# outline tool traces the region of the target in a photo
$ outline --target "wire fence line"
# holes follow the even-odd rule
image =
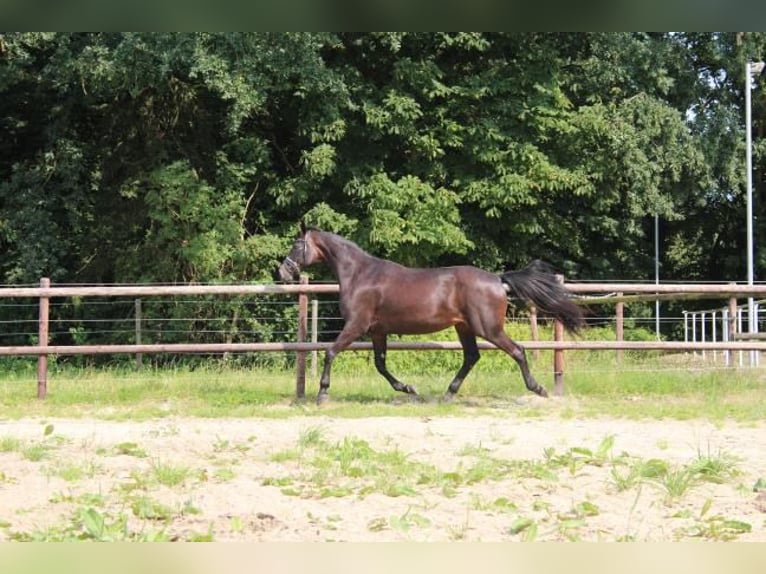
[[[257,311],[232,317],[231,309],[222,309],[219,316],[213,307],[215,316],[199,316],[200,301],[188,298],[176,299],[161,298],[153,300],[142,299],[140,324],[136,324],[136,300],[84,301],[74,309],[70,302],[51,303],[50,329],[49,334],[53,341],[65,342],[70,339],[105,341],[104,335],[112,336],[119,341],[126,341],[135,337],[138,328],[143,342],[152,343],[154,336],[188,335],[193,327],[194,334],[222,340],[235,334],[241,337],[257,337],[263,334],[261,324],[278,322],[284,320],[284,311],[295,306],[294,301],[270,301],[259,303]],[[0,318],[0,339],[5,344],[9,340],[19,344],[36,342],[38,318],[30,316],[37,313],[38,303],[1,303],[0,307],[4,318]],[[335,337],[340,332],[343,318],[339,315],[339,299],[317,300],[319,328],[316,334],[317,340],[327,340]],[[612,325],[615,320],[614,314],[591,314],[586,318],[589,325]],[[631,321],[637,327],[651,328],[655,321],[653,317],[631,317]],[[518,313],[507,318],[509,323],[522,324],[529,323],[529,313]],[[294,324],[288,328],[271,330],[272,337],[288,337],[295,334]],[[684,316],[666,316],[661,319],[664,324],[682,324]],[[170,305],[176,307],[173,317],[162,316]]]

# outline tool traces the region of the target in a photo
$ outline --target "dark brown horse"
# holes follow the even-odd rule
[[[386,368],[387,335],[392,334],[429,334],[454,325],[463,348],[463,364],[448,387],[446,397],[452,397],[457,393],[464,379],[480,357],[476,336],[484,338],[509,354],[519,366],[527,389],[541,396],[547,396],[547,392],[531,375],[523,348],[508,337],[504,329],[509,294],[532,303],[539,309],[559,319],[569,331],[575,332],[584,324],[581,309],[570,301],[568,293],[542,263],[536,262],[521,270],[508,272],[498,275],[469,266],[424,269],[410,268],[372,256],[353,243],[335,234],[301,226],[301,233],[279,269],[280,277],[285,281],[293,280],[304,268],[320,262],[327,262],[340,285],[340,309],[346,325],[326,353],[317,401],[321,403],[328,395],[332,362],[336,355],[362,336],[368,334],[372,339],[375,367],[396,391],[417,395],[415,388],[396,379]]]

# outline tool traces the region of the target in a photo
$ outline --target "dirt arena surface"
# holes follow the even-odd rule
[[[766,541],[766,496],[758,487],[766,476],[766,425],[713,424],[705,421],[639,421],[615,419],[520,418],[512,414],[469,417],[384,417],[349,419],[315,416],[280,419],[226,419],[166,418],[142,422],[117,422],[87,419],[0,421],[0,540],[97,536],[76,518],[89,508],[109,526],[106,539],[164,538],[174,540],[211,539],[217,541],[407,541],[620,540],[663,541],[688,539]],[[723,463],[720,477],[686,472],[700,458]],[[632,468],[663,468],[662,476],[649,474],[629,483]]]

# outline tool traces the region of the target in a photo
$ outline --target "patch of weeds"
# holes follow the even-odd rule
[[[742,534],[748,533],[752,531],[752,524],[737,520],[728,519],[720,515],[716,515],[703,521],[699,521],[693,526],[686,530],[685,535],[715,541],[728,541],[737,539]]]
[[[450,540],[455,541],[462,541],[467,540],[470,527],[470,510],[466,509],[465,519],[458,525],[448,525],[448,531]]]
[[[347,437],[336,443],[327,442],[322,427],[312,427],[302,431],[295,447],[273,453],[270,458],[273,462],[300,462],[286,477],[268,477],[262,484],[283,487],[282,493],[290,496],[313,497],[326,497],[365,496],[374,492],[392,497],[414,496],[423,488],[440,488],[444,496],[453,498],[461,487],[489,481],[497,481],[508,477],[535,478],[542,480],[558,480],[550,461],[507,460],[491,456],[491,451],[483,446],[466,445],[459,453],[468,459],[460,462],[453,470],[444,471],[434,465],[413,460],[405,453],[396,448],[379,450],[372,447],[367,441],[354,437]],[[588,454],[588,461],[600,461],[608,455],[596,450]],[[611,445],[607,441],[601,445],[604,452],[611,450]]]
[[[52,450],[69,441],[65,437],[53,436],[54,427],[50,423],[44,427],[42,439],[29,442],[25,442],[15,437],[5,437],[0,440],[0,452],[19,452],[23,458],[32,462],[39,462],[48,458]]]
[[[488,449],[482,447],[472,448],[463,450],[464,456],[472,456],[475,460],[473,464],[467,465],[462,463],[453,471],[442,474],[442,478],[455,488],[464,485],[469,485],[487,481],[501,480],[510,476],[521,478],[533,478],[541,480],[555,481],[559,478],[546,462],[531,460],[509,460],[493,457]]]
[[[236,471],[227,467],[216,469],[213,476],[217,480],[221,482],[227,482],[233,480],[237,475]]]
[[[62,461],[47,469],[45,473],[51,476],[56,476],[68,482],[76,482],[87,478],[91,478],[97,474],[99,470],[99,466],[92,461],[72,462],[68,462]]]
[[[666,474],[658,479],[657,482],[666,492],[666,504],[681,498],[693,487],[698,483],[696,474],[687,467],[681,467],[669,470]]]
[[[629,489],[640,485],[648,480],[656,480],[666,476],[669,470],[669,464],[665,461],[658,459],[649,459],[647,460],[635,460],[628,464],[624,471],[620,470],[616,465],[611,469],[611,475],[618,492],[622,492]]]
[[[175,487],[181,485],[189,479],[193,472],[191,468],[183,465],[176,465],[155,461],[152,466],[151,472],[153,477],[159,484],[170,487]]]
[[[169,523],[173,518],[179,514],[174,509],[147,496],[138,496],[131,501],[130,506],[133,515],[140,519],[156,521],[162,521]]]
[[[506,497],[498,497],[482,509],[498,512],[513,512],[518,510],[517,505]]]
[[[302,450],[293,448],[289,448],[275,452],[270,455],[269,460],[273,462],[280,463],[295,461],[301,460],[303,454]]]
[[[713,455],[709,452],[706,454],[699,452],[697,458],[689,466],[689,470],[702,481],[718,484],[723,484],[741,475],[741,473],[737,467],[740,459],[728,453],[719,451],[717,455]]]
[[[576,542],[581,540],[581,534],[582,530],[586,525],[585,521],[579,518],[568,518],[558,522],[554,531],[560,537],[571,542]]]
[[[489,456],[490,450],[482,446],[480,442],[478,445],[467,444],[458,452],[458,456]]]
[[[130,456],[138,458],[148,458],[148,453],[135,442],[123,442],[113,446],[113,451],[115,455],[121,455]]]
[[[217,453],[227,453],[246,454],[251,448],[251,444],[247,444],[254,441],[256,437],[250,437],[247,442],[232,442],[227,439],[218,438],[213,444],[213,450]]]
[[[388,524],[391,529],[404,533],[408,532],[414,528],[426,528],[431,526],[432,522],[430,519],[416,512],[413,512],[413,508],[411,505],[404,514],[397,516],[391,516],[388,520]]]
[[[580,537],[582,529],[586,527],[586,518],[600,515],[600,510],[598,506],[592,502],[587,500],[583,500],[572,507],[568,512],[557,515],[558,522],[555,527],[554,532],[565,539],[571,541],[577,541],[581,539]]]
[[[112,542],[125,541],[168,541],[169,537],[162,530],[134,531],[129,527],[128,518],[124,513],[116,516],[101,512],[93,507],[79,507],[70,518],[67,524],[30,532],[9,532],[9,538],[14,541],[53,542],[90,541]]]
[[[509,528],[509,533],[513,536],[521,535],[521,540],[527,542],[532,542],[537,538],[538,530],[538,523],[533,519],[528,517],[518,516],[511,524]]]
[[[388,520],[383,517],[377,517],[368,521],[367,526],[368,530],[372,532],[381,532],[385,530],[389,527]]]
[[[581,519],[588,517],[598,516],[600,514],[600,510],[598,506],[592,502],[587,500],[584,500],[574,505],[571,510],[567,518],[572,518],[570,517]]]
[[[556,482],[560,478],[554,466],[547,461],[529,460],[519,460],[512,463],[512,475],[525,480],[529,478],[549,482]]]
[[[462,479],[465,484],[474,484],[490,480],[500,480],[508,475],[516,468],[513,462],[492,457],[485,452],[481,452],[474,464],[466,469],[462,474]]]
[[[130,481],[119,485],[119,490],[126,493],[131,493],[135,491],[143,490],[145,491],[150,489],[153,483],[153,482],[148,472],[142,472],[135,470],[131,470],[130,475]]]
[[[520,515],[512,522],[508,531],[511,536],[518,536],[521,541],[536,541],[541,535],[545,539],[575,541],[581,540],[584,531],[587,527],[587,520],[592,517],[600,515],[601,509],[593,502],[587,499],[576,503],[567,511],[559,512],[555,511],[551,503],[544,500],[536,500],[532,506],[532,511],[541,514],[535,517]],[[546,530],[541,533],[543,526]]]
[[[230,530],[234,533],[241,533],[244,529],[244,523],[241,517],[236,515],[230,517],[229,524]]]
[[[262,485],[267,486],[276,486],[280,487],[292,485],[295,480],[291,477],[283,477],[277,478],[271,477],[263,478]]]
[[[729,541],[737,539],[741,534],[745,534],[752,531],[752,524],[743,521],[731,519],[721,515],[717,515],[707,516],[712,507],[713,499],[707,499],[700,511],[699,515],[695,519],[692,525],[676,531],[676,536],[680,538],[686,537],[699,538],[710,541]]]
[[[50,452],[53,447],[47,444],[40,442],[29,444],[23,447],[21,451],[23,458],[32,462],[39,462],[49,457]]]
[[[23,441],[17,437],[9,436],[0,437],[0,452],[5,453],[16,452],[20,452],[22,449]]]
[[[737,466],[738,459],[725,453],[719,453],[715,455],[698,453],[697,458],[688,464],[675,466],[671,466],[668,462],[660,459],[634,460],[626,465],[625,469],[621,470],[615,465],[611,470],[612,480],[618,491],[623,491],[645,483],[653,484],[665,491],[667,504],[683,497],[691,489],[703,482],[707,482],[719,484],[730,481],[741,474]]]
[[[194,505],[191,499],[185,501],[181,509],[180,514],[185,516],[200,515],[202,514],[202,510]]]
[[[437,473],[433,467],[409,460],[407,455],[396,449],[379,451],[372,448],[366,441],[348,436],[341,442],[334,444],[327,443],[318,429],[314,428],[303,432],[299,441],[302,464],[308,471],[290,483],[289,494],[307,497],[342,497],[352,495],[365,496],[374,492],[393,497],[417,494],[417,485],[432,480]],[[269,479],[271,484],[280,485],[279,479]]]
[[[191,542],[213,542],[215,541],[212,524],[209,527],[208,532],[204,534],[196,533],[190,534],[186,541]]]
[[[325,438],[326,430],[320,426],[316,426],[301,430],[298,441],[298,446],[303,449],[314,448],[326,445],[327,442]]]
[[[338,530],[338,526],[343,520],[342,516],[335,514],[329,515],[323,518],[317,516],[310,512],[308,512],[307,517],[310,523],[325,530],[329,530],[333,531]]]
[[[555,468],[563,468],[568,469],[571,475],[575,475],[583,466],[587,465],[601,467],[615,460],[612,454],[615,439],[614,435],[607,435],[595,449],[583,447],[573,447],[559,455],[554,448],[548,448],[544,449],[544,456],[549,465]]]
[[[354,494],[354,489],[350,486],[339,486],[335,487],[326,487],[319,490],[318,497],[321,498],[340,498],[348,496]]]
[[[285,487],[280,489],[280,491],[283,495],[293,497],[299,497],[303,496],[303,490],[298,488],[292,487]]]
[[[53,495],[49,500],[50,502],[55,504],[62,503],[72,503],[82,505],[97,507],[102,507],[107,503],[107,498],[103,494],[97,493],[85,493],[78,495],[71,493],[60,492]]]
[[[174,424],[168,424],[159,429],[153,429],[148,433],[151,437],[155,438],[168,437],[172,437],[180,435],[180,430],[178,426]]]

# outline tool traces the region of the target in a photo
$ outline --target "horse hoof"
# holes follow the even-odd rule
[[[455,393],[447,391],[443,396],[443,402],[450,403],[454,401],[455,397]]]
[[[321,406],[329,401],[329,395],[327,394],[319,394],[317,397],[316,402],[317,406]]]

